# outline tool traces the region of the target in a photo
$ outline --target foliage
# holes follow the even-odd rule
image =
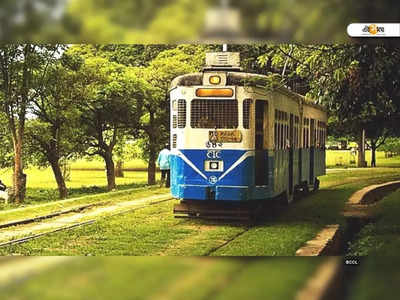
[[[395,153],[399,155],[400,153],[400,138],[390,138],[386,140],[385,144],[383,144],[380,148],[380,150],[387,152],[390,152]]]

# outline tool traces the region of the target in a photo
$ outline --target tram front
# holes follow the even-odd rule
[[[239,53],[220,52],[207,54],[205,67],[202,73],[189,74],[178,77],[173,82],[170,94],[171,106],[171,190],[173,197],[188,201],[245,201],[251,198],[249,187],[254,183],[254,142],[252,138],[252,119],[253,101],[244,88],[236,85],[229,80],[231,74],[240,72],[239,63]]]

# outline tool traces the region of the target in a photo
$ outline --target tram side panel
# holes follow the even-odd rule
[[[326,160],[325,144],[326,132],[326,128],[323,128],[323,134],[321,134],[321,128],[319,124],[322,123],[326,125],[327,119],[326,112],[306,104],[304,107],[304,113],[303,117],[306,119],[306,123],[305,127],[307,130],[307,135],[302,137],[307,139],[305,147],[307,147],[303,149],[304,155],[304,160],[302,166],[306,170],[302,176],[303,181],[307,181],[309,185],[314,183],[314,179],[318,177],[326,174],[325,168],[326,166],[325,158]],[[311,172],[310,168],[312,163],[313,170],[313,178],[311,178]],[[313,151],[313,162],[309,161],[312,159],[311,154]]]

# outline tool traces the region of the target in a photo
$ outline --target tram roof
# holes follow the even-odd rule
[[[272,77],[265,75],[251,73],[239,72],[232,72],[227,71],[227,85],[252,86],[261,88],[266,86],[266,81]],[[191,73],[179,76],[174,79],[171,83],[171,89],[172,89],[178,86],[184,86],[203,85],[203,73],[199,72],[197,73]],[[311,99],[299,94],[292,91],[284,86],[279,86],[273,90],[283,94],[287,96],[298,100],[309,106],[314,107],[321,110],[326,111],[324,107],[316,103]]]

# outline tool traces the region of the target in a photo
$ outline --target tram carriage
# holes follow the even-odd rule
[[[171,190],[172,196],[182,200],[174,209],[176,216],[218,217],[247,218],[256,207],[261,207],[275,199],[283,199],[287,202],[291,202],[296,191],[301,190],[317,189],[319,185],[317,177],[325,174],[325,146],[327,115],[322,107],[282,86],[268,90],[259,83],[265,81],[266,75],[243,73],[239,66],[239,53],[221,52],[207,54],[205,67],[202,72],[180,76],[173,80],[170,91],[171,109]]]

